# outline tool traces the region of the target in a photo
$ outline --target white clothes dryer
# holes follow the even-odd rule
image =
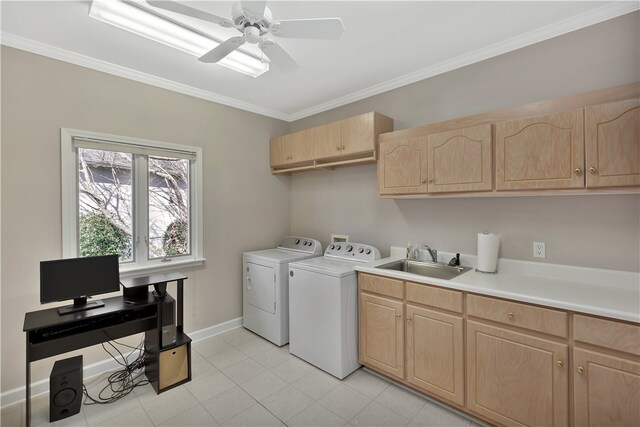
[[[290,353],[312,364],[338,378],[342,379],[359,368],[358,355],[358,324],[357,275],[355,264],[370,262],[381,258],[378,249],[368,245],[347,242],[330,244],[323,257],[294,262],[289,265],[289,281]]]
[[[322,245],[316,240],[302,237],[290,236],[282,239],[277,248],[244,253],[243,258],[243,326],[279,346],[289,343],[289,285],[288,267],[290,262],[322,256]]]

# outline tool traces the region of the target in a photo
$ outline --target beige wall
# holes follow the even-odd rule
[[[190,277],[185,283],[185,327],[187,331],[198,330],[241,316],[241,255],[243,251],[274,246],[289,229],[289,178],[271,176],[268,163],[268,139],[288,131],[287,123],[13,49],[3,47],[1,68],[2,100],[2,195],[2,263],[1,267],[2,365],[2,392],[24,385],[24,337],[22,327],[24,312],[39,309],[39,261],[61,257],[60,127],[63,127],[200,146],[204,154],[204,254],[207,259],[204,267],[180,270]],[[48,377],[53,360],[34,363],[33,381]],[[109,357],[98,346],[85,353],[84,366]]]
[[[326,245],[332,232],[349,234],[352,240],[376,245],[387,255],[389,245],[406,245],[408,240],[428,244],[438,250],[476,254],[476,233],[488,229],[502,235],[501,257],[532,260],[532,241],[546,242],[546,262],[636,271],[640,271],[640,199],[637,195],[466,199],[394,200],[376,198],[376,167],[372,165],[293,175],[291,186],[291,232],[318,238]],[[639,13],[634,13],[616,19],[366,99],[321,114],[293,122],[292,131],[375,110],[394,118],[396,130],[512,106],[640,81],[640,64]]]

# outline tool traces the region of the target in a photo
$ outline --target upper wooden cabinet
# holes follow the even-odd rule
[[[313,146],[307,143],[312,134],[310,129],[301,131],[271,139],[270,154],[271,166],[276,167],[284,165],[309,163],[313,161]]]
[[[640,185],[640,98],[592,106],[585,108],[585,148],[587,173],[586,178],[587,187],[634,186]]]
[[[320,167],[337,166],[356,163],[368,163],[375,162],[377,158],[377,138],[380,133],[391,132],[393,128],[393,119],[376,112],[371,112],[325,125],[307,129],[271,139],[271,165],[273,173],[284,173]]]
[[[402,194],[421,193],[427,191],[427,137],[420,137],[401,141],[380,144],[379,151],[380,152],[378,164],[378,190],[380,194]]]
[[[518,196],[528,194],[540,194],[557,193],[558,189],[570,194],[609,193],[616,187],[627,193],[630,187],[640,187],[640,83],[628,85],[510,108],[382,134],[379,138],[378,193],[384,197],[392,196],[402,198],[455,196],[455,192],[474,192],[473,197],[494,196]],[[426,140],[426,153],[421,151],[424,137]]]
[[[567,188],[584,188],[583,109],[577,109],[572,111],[555,113],[546,116],[500,122],[496,124],[496,190],[554,189]]]
[[[313,140],[311,141],[314,147],[314,158],[318,159],[325,158],[330,158],[339,155],[340,147],[342,143],[341,122],[336,122],[312,128],[312,136]]]
[[[492,190],[492,126],[487,124],[468,128],[432,134],[428,136],[427,154],[428,168],[427,192],[483,191]]]

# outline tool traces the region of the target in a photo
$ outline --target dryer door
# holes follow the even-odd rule
[[[276,274],[275,270],[272,266],[268,266],[251,262],[247,262],[247,279],[245,285],[247,303],[257,308],[272,314],[275,314],[276,304]]]

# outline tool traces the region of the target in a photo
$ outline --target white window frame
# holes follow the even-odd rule
[[[78,257],[78,209],[79,205],[78,182],[77,151],[74,146],[74,138],[100,142],[132,145],[145,148],[194,153],[197,160],[191,162],[190,172],[191,188],[190,200],[191,230],[191,255],[175,256],[165,263],[160,259],[148,259],[146,244],[139,245],[144,249],[137,251],[137,257],[133,262],[121,263],[120,268],[120,277],[171,270],[181,267],[189,267],[201,265],[206,261],[203,255],[203,221],[202,148],[198,147],[80,130],[65,128],[61,128],[62,240],[62,258]],[[148,198],[146,186],[141,185],[135,189],[134,200],[145,212],[144,203]],[[148,226],[139,227],[134,219],[134,246],[137,239],[141,242],[147,242]],[[146,163],[147,159],[137,158],[133,173],[146,175],[146,168],[140,168],[139,162]],[[137,222],[141,223],[148,214],[141,211],[141,218]],[[147,182],[146,176],[139,181]]]

